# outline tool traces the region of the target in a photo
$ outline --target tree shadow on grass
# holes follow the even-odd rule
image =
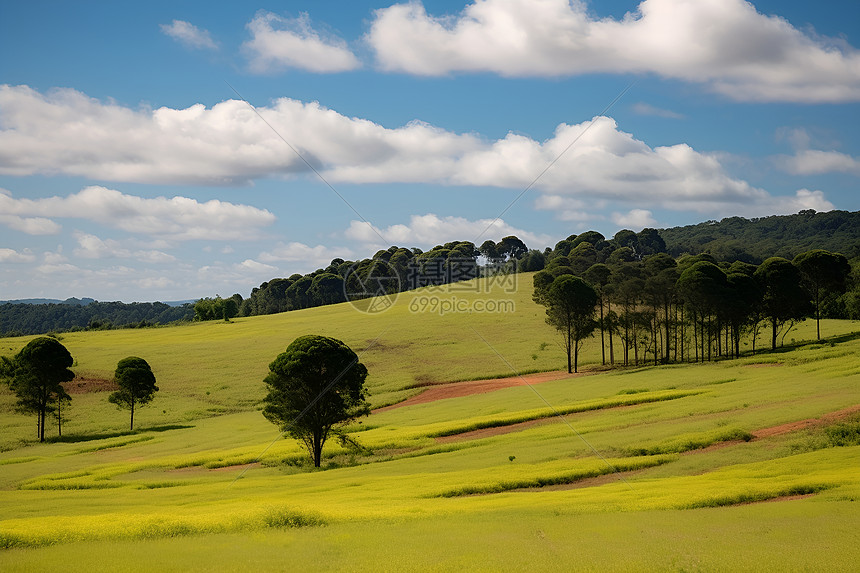
[[[132,431],[127,430],[123,431],[107,432],[83,434],[69,434],[59,437],[46,438],[46,442],[53,443],[79,443],[125,436],[131,436],[144,434],[152,432],[162,432],[176,430],[193,428],[195,426],[189,425],[172,424],[172,425],[151,426]]]

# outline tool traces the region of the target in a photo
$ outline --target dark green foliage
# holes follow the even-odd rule
[[[148,326],[192,319],[195,314],[191,304],[173,307],[160,302],[147,303],[93,302],[88,304],[18,304],[8,303],[0,305],[0,335],[27,335],[74,330],[123,328]]]
[[[132,356],[123,359],[118,362],[114,378],[120,389],[109,396],[109,401],[115,404],[120,408],[130,410],[130,430],[133,430],[134,414],[135,408],[143,406],[149,403],[159,389],[156,385],[156,379],[148,363],[144,359]]]
[[[798,254],[792,262],[800,271],[804,284],[812,296],[812,301],[814,306],[817,325],[817,337],[820,341],[820,312],[822,300],[827,294],[839,294],[844,293],[847,287],[847,281],[851,268],[845,256],[819,249]]]
[[[296,339],[269,366],[270,372],[264,381],[269,392],[264,399],[263,415],[290,436],[303,442],[316,467],[320,467],[323,446],[332,433],[338,434],[338,429],[358,417],[369,414],[366,389],[364,383],[368,373],[366,367],[358,361],[358,356],[341,341],[326,336],[306,335]]]
[[[727,261],[741,260],[755,264],[775,255],[790,259],[803,252],[813,249],[823,249],[833,252],[841,252],[852,258],[858,255],[857,249],[860,244],[860,212],[833,211],[818,213],[810,210],[794,215],[746,219],[739,217],[730,217],[718,222],[711,221],[689,226],[661,229],[660,234],[666,243],[668,253],[676,257],[685,253],[694,254],[709,252]]]
[[[568,372],[578,372],[578,353],[585,339],[591,336],[597,325],[593,318],[598,299],[597,293],[593,287],[579,277],[565,275],[554,279],[542,300],[547,307],[547,323],[553,326],[563,334],[568,360]],[[573,362],[571,365],[571,354],[573,354]]]
[[[39,440],[45,442],[45,424],[47,415],[55,411],[55,406],[71,400],[61,383],[74,380],[75,374],[69,369],[73,364],[72,357],[66,348],[57,340],[51,337],[40,337],[31,341],[12,359],[4,359],[2,363],[2,375],[9,383],[11,389],[17,397],[17,407],[20,411],[37,414],[37,428]]]
[[[801,278],[800,271],[788,260],[778,257],[771,257],[763,262],[758,268],[754,275],[760,286],[762,294],[762,313],[765,319],[769,321],[772,329],[772,349],[776,348],[778,334],[786,323],[800,320],[809,315],[813,308],[808,295],[801,285]]]

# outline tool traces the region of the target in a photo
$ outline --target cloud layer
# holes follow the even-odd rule
[[[150,199],[124,194],[118,191],[98,186],[91,186],[63,198],[58,196],[39,199],[17,199],[7,192],[0,189],[0,212],[5,214],[0,219],[2,225],[6,217],[13,217],[13,224],[6,224],[19,231],[28,232],[27,226],[19,227],[14,221],[47,221],[43,225],[57,233],[61,227],[52,218],[74,218],[87,220],[135,234],[142,234],[170,240],[240,240],[259,237],[258,229],[272,224],[276,217],[268,211],[249,206],[213,200],[201,203],[193,199],[179,196],[170,198],[160,197]],[[33,223],[38,229],[30,234],[44,234],[37,223]]]
[[[635,202],[637,207],[660,206],[673,209],[726,212],[750,205],[770,205],[775,200],[767,192],[729,175],[716,155],[699,152],[685,144],[653,147],[621,130],[611,117],[598,117],[575,125],[560,124],[551,138],[541,142],[515,133],[493,142],[472,134],[458,134],[416,121],[393,130],[360,118],[350,118],[319,105],[282,98],[256,111],[243,101],[228,100],[209,108],[199,104],[183,109],[134,110],[111,103],[103,103],[73,90],[59,90],[43,95],[25,86],[0,86],[0,175],[59,174],[144,183],[203,184],[246,184],[258,178],[308,172],[306,164],[291,150],[291,145],[329,181],[348,183],[427,183],[524,189],[534,182],[536,191],[555,195]],[[41,228],[50,233],[50,224],[44,221],[8,219],[8,216],[39,217],[37,212],[4,211],[9,226]],[[173,198],[170,205],[182,212],[189,200]],[[221,213],[227,203],[212,208]],[[167,232],[189,235],[177,228]]]
[[[588,14],[587,3],[581,0],[481,0],[469,5],[456,17],[429,16],[420,0],[379,9],[366,38],[383,70],[433,76],[459,72],[490,72],[515,77],[566,76],[592,73],[648,73],[700,84],[735,100],[810,102],[860,101],[860,52],[852,46],[803,34],[782,18],[760,14],[745,0],[643,0],[636,11],[620,19],[595,19]]]

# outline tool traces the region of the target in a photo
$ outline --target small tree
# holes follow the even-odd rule
[[[156,379],[149,365],[144,359],[132,356],[119,360],[115,373],[115,381],[120,389],[109,396],[109,402],[116,404],[118,408],[130,410],[130,429],[133,430],[135,408],[143,406],[149,403],[159,389],[156,385]]]
[[[75,375],[70,369],[73,363],[72,357],[66,348],[57,340],[51,337],[40,337],[31,341],[11,360],[4,360],[3,369],[13,391],[18,399],[17,408],[24,412],[37,413],[37,431],[40,442],[44,442],[46,415],[54,411],[54,404],[59,400],[71,401],[61,383],[73,380]]]
[[[316,468],[320,466],[323,446],[332,433],[344,436],[338,429],[357,417],[369,414],[369,407],[366,401],[367,394],[364,384],[368,371],[352,350],[340,340],[318,335],[306,335],[295,339],[269,366],[270,372],[264,381],[269,391],[264,400],[263,416],[293,438],[303,442]]]
[[[591,336],[597,325],[593,318],[598,297],[593,287],[580,278],[569,275],[564,275],[555,279],[549,288],[545,301],[547,308],[547,322],[561,332],[564,338],[568,362],[568,373],[578,372],[578,353],[585,339]],[[573,355],[573,361],[571,365],[571,355]]]

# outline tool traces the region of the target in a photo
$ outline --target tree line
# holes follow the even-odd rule
[[[60,303],[42,304],[8,303],[0,305],[0,336],[15,336],[87,330],[105,330],[117,328],[138,328],[191,320],[194,312],[190,304],[175,307],[159,302],[147,303],[98,302],[94,301],[87,304]]]
[[[36,416],[36,434],[40,442],[44,442],[48,416],[56,419],[58,437],[62,437],[63,408],[70,405],[72,398],[63,385],[74,380],[75,374],[70,368],[75,364],[71,354],[57,338],[46,336],[33,339],[13,357],[0,356],[0,382],[5,383],[16,396],[16,411]],[[135,409],[150,403],[158,389],[155,377],[148,363],[142,358],[132,356],[119,360],[114,375],[114,381],[118,389],[109,396],[108,400],[119,408],[130,410],[130,429],[133,430]]]
[[[578,352],[584,341],[599,330],[603,363],[628,365],[711,360],[717,357],[739,357],[742,337],[749,336],[755,352],[755,341],[764,327],[768,328],[773,349],[795,323],[812,315],[818,322],[828,309],[840,308],[838,302],[853,284],[851,265],[845,256],[820,249],[802,252],[790,260],[773,256],[756,265],[742,261],[718,262],[711,254],[685,255],[677,259],[669,255],[658,231],[648,228],[637,234],[622,230],[610,240],[592,231],[560,241],[547,257],[546,267],[534,276],[534,300],[546,307],[547,321],[563,334],[570,372],[577,370]]]
[[[343,302],[352,297],[360,296],[369,283],[381,286],[385,293],[390,294],[427,286],[437,286],[476,278],[488,272],[517,272],[543,269],[545,256],[541,251],[529,250],[525,243],[515,236],[507,236],[496,242],[487,239],[480,247],[469,241],[457,241],[438,245],[427,251],[416,248],[393,246],[375,253],[372,257],[354,261],[337,258],[332,260],[328,266],[304,275],[296,274],[286,278],[274,278],[254,288],[247,300],[237,293],[226,299],[220,297],[199,299],[194,306],[195,320],[218,320],[241,316],[265,315]]]

